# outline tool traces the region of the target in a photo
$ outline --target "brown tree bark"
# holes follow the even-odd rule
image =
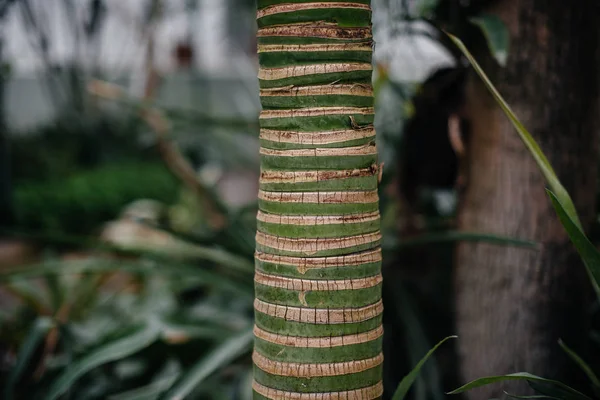
[[[589,282],[583,266],[558,220],[544,191],[545,182],[536,165],[502,111],[474,74],[469,81],[467,107],[471,126],[467,158],[468,168],[467,185],[461,196],[458,222],[461,230],[493,233],[538,241],[541,247],[537,251],[478,243],[458,244],[455,277],[458,344],[462,378],[466,381],[485,376],[525,371],[551,378],[574,380],[577,368],[567,360],[557,343],[560,338],[576,348],[585,342],[586,328],[585,316],[589,302]],[[501,68],[484,55],[488,50],[482,47],[477,54],[486,72],[521,120],[535,137],[573,198],[586,230],[594,217],[594,201],[598,160],[598,131],[600,124],[598,93],[599,8],[596,0],[580,0],[572,4],[556,0],[502,0],[494,3],[489,11],[499,16],[508,27],[511,35],[511,46],[507,67]],[[525,385],[512,384],[487,388],[469,393],[470,399],[502,398],[503,390],[524,395],[529,390]]]

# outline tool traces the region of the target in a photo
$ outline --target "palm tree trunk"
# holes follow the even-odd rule
[[[369,0],[309,2],[305,0],[258,0],[258,48],[260,64],[259,77],[263,110],[260,116],[261,165],[255,281],[256,295],[255,306],[254,399],[326,400],[331,399],[379,399],[382,394],[382,342],[381,263],[377,153],[373,123],[371,10]]]

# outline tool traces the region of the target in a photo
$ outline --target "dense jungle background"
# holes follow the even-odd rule
[[[254,0],[0,0],[0,397],[8,399],[251,399],[253,294],[253,263],[259,169],[258,116],[260,105],[258,94]],[[440,339],[456,334],[459,338],[444,344],[424,366],[409,394],[415,400],[462,398],[445,393],[481,376],[526,372],[560,380],[592,397],[600,383],[591,371],[599,371],[600,311],[586,271],[545,194],[543,177],[504,114],[445,31],[460,37],[543,149],[572,197],[592,243],[600,244],[597,180],[600,119],[598,107],[600,8],[590,0],[574,5],[556,1],[512,0],[373,0],[374,68],[378,146],[384,167],[380,189],[384,261],[384,399],[391,399],[399,382]],[[588,371],[580,369],[557,340],[561,339],[587,362]],[[499,395],[497,385],[463,397],[477,400]],[[503,388],[517,394],[529,389],[525,382]]]

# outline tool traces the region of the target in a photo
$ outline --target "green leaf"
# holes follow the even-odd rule
[[[56,399],[68,390],[73,383],[80,377],[89,371],[103,364],[129,356],[148,346],[158,339],[160,332],[156,325],[157,324],[149,323],[138,328],[128,335],[108,343],[89,353],[79,360],[73,363],[54,381],[45,397],[46,400],[52,400]]]
[[[538,394],[547,396],[557,398],[561,400],[581,400],[582,398],[580,393],[575,394],[571,392],[571,388],[566,389],[558,386],[552,383],[545,382],[529,381],[529,386]]]
[[[164,394],[159,398],[163,400],[172,399],[184,399],[200,384],[213,373],[219,369],[225,366],[236,358],[245,353],[251,348],[253,337],[253,330],[249,329],[240,334],[233,337],[214,348],[214,350],[208,354],[195,365],[186,373]]]
[[[184,240],[174,235],[172,243],[167,243],[161,247],[154,246],[144,247],[142,241],[140,246],[128,245],[130,246],[107,244],[96,239],[59,233],[46,234],[42,233],[18,232],[0,229],[0,234],[40,241],[81,247],[107,252],[111,251],[122,252],[137,256],[142,256],[163,261],[167,260],[170,264],[174,259],[182,261],[198,261],[203,260],[224,266],[233,271],[250,274],[254,272],[253,263],[246,258],[230,251],[215,247],[204,246],[194,243],[189,240]],[[172,233],[161,230],[167,237]],[[2,271],[3,276],[6,271]]]
[[[49,300],[46,295],[45,297],[46,291],[39,287],[38,283],[25,282],[14,279],[8,279],[10,282],[3,286],[4,290],[21,301],[41,315],[53,313],[52,311],[48,306]],[[0,282],[2,281],[2,277],[0,273]]]
[[[596,388],[600,388],[600,380],[589,365],[577,354],[564,343],[561,338],[561,340],[559,340],[559,344],[561,347],[569,356],[583,371],[588,377],[592,383]]]
[[[51,306],[54,312],[58,312],[62,305],[63,304],[66,290],[63,288],[62,283],[57,275],[48,274],[45,278],[45,280],[50,298]]]
[[[600,253],[587,237],[576,223],[570,216],[557,196],[552,192],[547,190],[555,210],[569,237],[577,250],[585,265],[597,294],[600,298]]]
[[[556,195],[568,215],[580,230],[582,226],[572,200],[570,196],[559,180],[548,160],[535,140],[519,120],[510,107],[496,89],[480,66],[459,38],[447,33],[450,38],[463,53],[482,80],[491,94],[507,116],[517,131],[521,139],[532,155],[546,180],[550,188]]]
[[[433,354],[442,344],[450,339],[458,338],[456,336],[449,336],[442,340],[435,346],[424,356],[410,373],[403,378],[395,392],[392,400],[404,400],[410,388],[417,378],[419,374],[421,369],[426,362]]]
[[[91,273],[124,272],[138,274],[172,276],[176,277],[183,276],[190,280],[198,280],[205,283],[209,283],[248,296],[252,296],[252,288],[247,287],[240,284],[230,278],[200,267],[183,264],[172,261],[163,264],[143,262],[133,262],[99,259],[89,259],[82,261],[64,261],[40,264],[25,268],[11,269],[0,272],[0,281],[29,279],[45,275],[62,275]]]
[[[462,241],[485,242],[500,245],[530,248],[535,248],[539,246],[538,242],[533,241],[490,234],[470,232],[450,231],[446,231],[442,232],[431,232],[411,238],[406,238],[396,245],[401,248],[411,247],[433,243],[438,243]]]
[[[396,311],[397,318],[402,321],[406,332],[406,337],[408,357],[411,364],[417,364],[424,353],[430,350],[431,346],[425,334],[425,329],[419,317],[415,302],[407,290],[405,290],[402,283],[398,283],[397,287],[389,293],[392,299],[397,306]],[[441,387],[441,381],[437,363],[431,362],[425,365],[414,383],[415,387],[414,393],[416,399],[443,399],[443,391]]]
[[[18,381],[21,375],[29,363],[35,351],[53,325],[53,321],[49,318],[45,317],[39,317],[34,323],[24,342],[21,346],[19,350],[15,365],[11,370],[6,382],[5,392],[5,398],[9,400],[13,398],[13,390],[14,386]]]
[[[448,393],[449,394],[456,394],[463,393],[469,390],[489,385],[495,383],[518,380],[523,380],[532,383],[541,383],[550,384],[561,389],[573,399],[579,399],[592,400],[585,395],[566,385],[561,382],[542,378],[528,373],[520,372],[522,373],[517,373],[505,375],[480,378],[464,385]]]
[[[206,323],[201,325],[192,321],[186,323],[167,318],[161,318],[160,322],[161,328],[161,335],[162,339],[168,342],[173,341],[186,341],[194,339],[198,339],[221,340],[230,336],[232,331],[216,326],[212,326]]]
[[[498,16],[489,14],[481,14],[480,16],[470,18],[469,21],[480,28],[486,39],[490,50],[497,62],[503,67],[505,67],[507,62],[510,40],[510,34],[505,24]]]

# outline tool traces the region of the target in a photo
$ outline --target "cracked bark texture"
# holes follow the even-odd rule
[[[539,241],[539,251],[472,243],[458,244],[456,266],[456,312],[462,380],[467,381],[484,376],[526,371],[549,378],[559,378],[577,384],[576,369],[556,343],[560,338],[580,351],[585,341],[589,285],[584,268],[558,220],[544,191],[545,181],[512,126],[475,75],[469,81],[467,106],[472,129],[468,150],[468,171],[467,186],[460,199],[459,224],[463,231],[486,232]],[[593,220],[598,158],[598,133],[599,123],[598,92],[599,8],[596,0],[583,0],[573,4],[551,0],[500,0],[493,3],[488,11],[499,16],[508,27],[512,37],[507,68],[500,68],[485,54],[489,52],[483,43],[476,54],[486,72],[518,116],[540,144],[567,189],[572,195],[587,230]],[[503,398],[503,390],[519,394],[528,394],[527,385],[512,383],[503,386],[497,385],[469,393],[470,399]]]
[[[261,170],[255,258],[255,293],[254,400],[373,400],[382,397],[382,340],[381,263],[377,152],[373,119],[371,8],[369,0],[340,1],[258,0],[257,15],[260,95],[263,109],[260,116]]]

